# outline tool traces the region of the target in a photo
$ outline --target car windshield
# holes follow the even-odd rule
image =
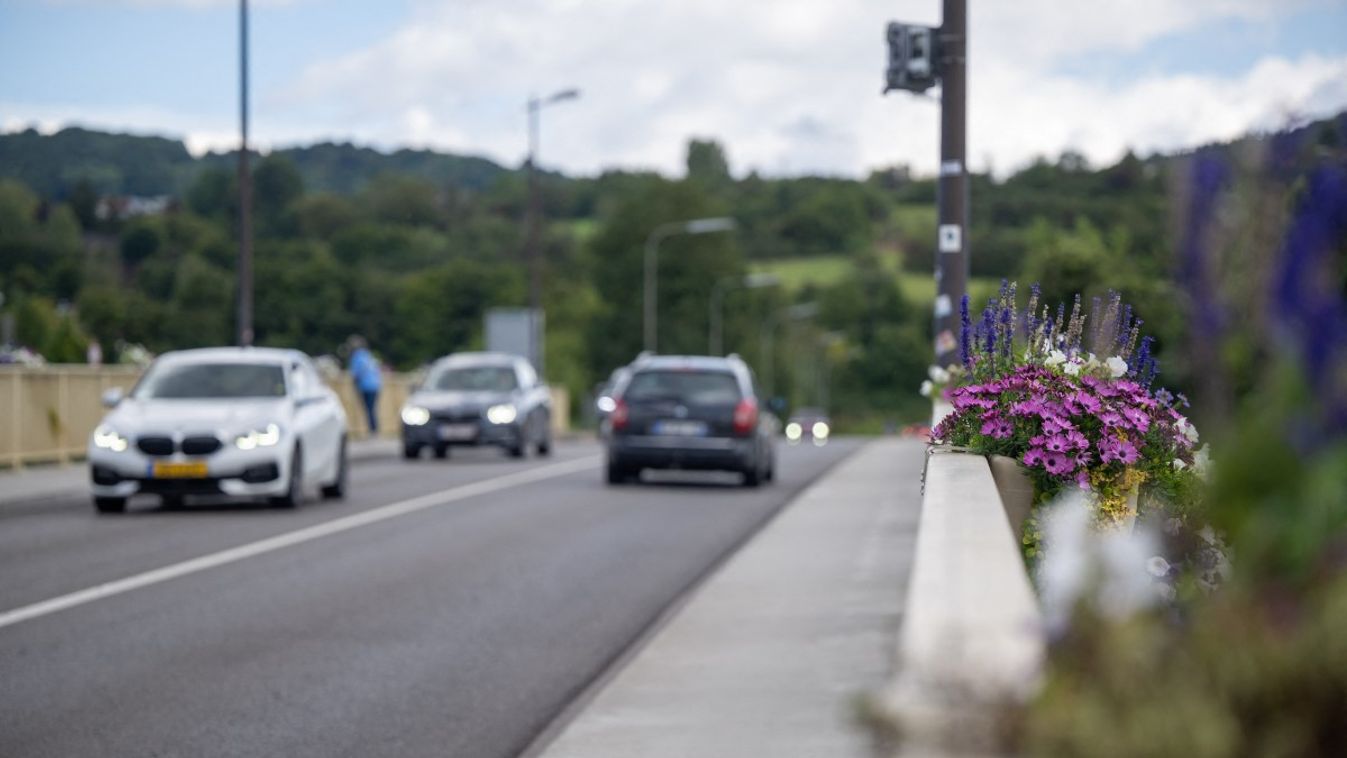
[[[726,372],[708,371],[653,370],[636,373],[623,393],[623,399],[628,402],[657,401],[670,401],[690,405],[716,405],[737,403],[741,398],[738,382],[732,374]]]
[[[443,369],[431,376],[426,383],[427,388],[448,391],[473,391],[506,392],[516,389],[518,385],[514,368],[507,366],[476,366],[474,367],[457,367]]]
[[[139,399],[223,399],[227,398],[284,397],[286,392],[283,368],[280,364],[212,363],[167,363],[154,366],[135,389],[134,396]]]

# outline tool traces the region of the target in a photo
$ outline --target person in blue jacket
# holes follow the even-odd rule
[[[349,369],[355,388],[362,398],[365,406],[370,434],[377,435],[378,431],[377,408],[378,395],[381,389],[381,371],[379,362],[370,351],[365,340],[359,336],[353,336],[350,340],[352,351],[349,362]]]

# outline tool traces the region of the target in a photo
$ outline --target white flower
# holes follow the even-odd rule
[[[1165,577],[1169,572],[1171,567],[1167,560],[1161,556],[1157,555],[1151,557],[1147,562],[1147,570],[1152,576],[1159,577]]]
[[[1159,598],[1152,579],[1148,574],[1148,558],[1157,554],[1158,539],[1144,527],[1128,533],[1120,530],[1099,531],[1093,524],[1094,516],[1084,494],[1073,489],[1043,511],[1042,556],[1037,568],[1041,603],[1049,633],[1059,633],[1065,629],[1078,602],[1084,600],[1110,619],[1120,619],[1153,606]]]
[[[1160,583],[1157,588],[1158,593],[1165,602],[1171,602],[1175,600],[1176,596],[1176,589],[1168,584]]]
[[[931,365],[928,370],[928,374],[932,382],[939,384],[945,384],[949,382],[950,378],[950,374],[947,370],[935,365]]]
[[[1091,369],[1095,369],[1101,367],[1101,365],[1094,353],[1088,353],[1084,363],[1086,368]]]
[[[1183,460],[1179,459],[1174,459],[1172,462],[1172,467],[1177,471],[1181,471],[1185,469],[1187,465]]]
[[[929,379],[922,382],[920,389],[920,394],[925,397],[931,397],[934,390],[934,385]]]
[[[1077,361],[1072,361],[1065,364],[1063,368],[1064,373],[1071,376],[1077,376],[1081,369],[1081,364]]]
[[[1112,356],[1105,361],[1105,365],[1109,370],[1113,378],[1117,378],[1121,377],[1127,372],[1128,368],[1127,364],[1124,360],[1117,356]]]
[[[1194,457],[1193,470],[1196,475],[1205,480],[1208,474],[1210,465],[1210,454],[1209,445],[1204,445],[1194,452]],[[1194,438],[1197,433],[1194,432]]]
[[[1190,423],[1186,417],[1180,416],[1177,422],[1177,428],[1194,446],[1199,440],[1199,435],[1195,427]]]
[[[1059,350],[1053,349],[1043,363],[1049,367],[1055,366],[1064,363],[1067,359],[1065,353]]]

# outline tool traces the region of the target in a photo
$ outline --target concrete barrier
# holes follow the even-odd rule
[[[43,367],[0,366],[0,467],[16,468],[33,463],[62,463],[84,458],[89,435],[106,412],[101,403],[102,394],[114,386],[128,391],[139,378],[140,368],[123,366],[52,365]],[[378,410],[381,437],[391,438],[400,435],[400,410],[416,383],[415,374],[385,374]],[[344,405],[352,439],[363,439],[370,436],[364,408],[349,377],[344,374],[328,382]],[[564,434],[569,428],[569,397],[563,388],[551,387],[554,434]]]
[[[983,456],[932,449],[927,457],[921,519],[897,657],[897,677],[886,698],[886,706],[903,740],[903,755],[965,755],[996,750],[1000,720],[1006,706],[1022,703],[1036,691],[1046,646],[1040,610],[988,464]]]

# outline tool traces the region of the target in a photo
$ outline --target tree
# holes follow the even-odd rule
[[[285,221],[292,205],[304,194],[303,180],[294,163],[282,154],[273,152],[259,162],[253,176],[254,193],[252,198],[257,216],[259,237],[288,232]]]
[[[688,144],[686,163],[687,179],[702,183],[711,191],[717,191],[728,187],[732,182],[727,159],[721,145],[713,140],[691,139]]]

